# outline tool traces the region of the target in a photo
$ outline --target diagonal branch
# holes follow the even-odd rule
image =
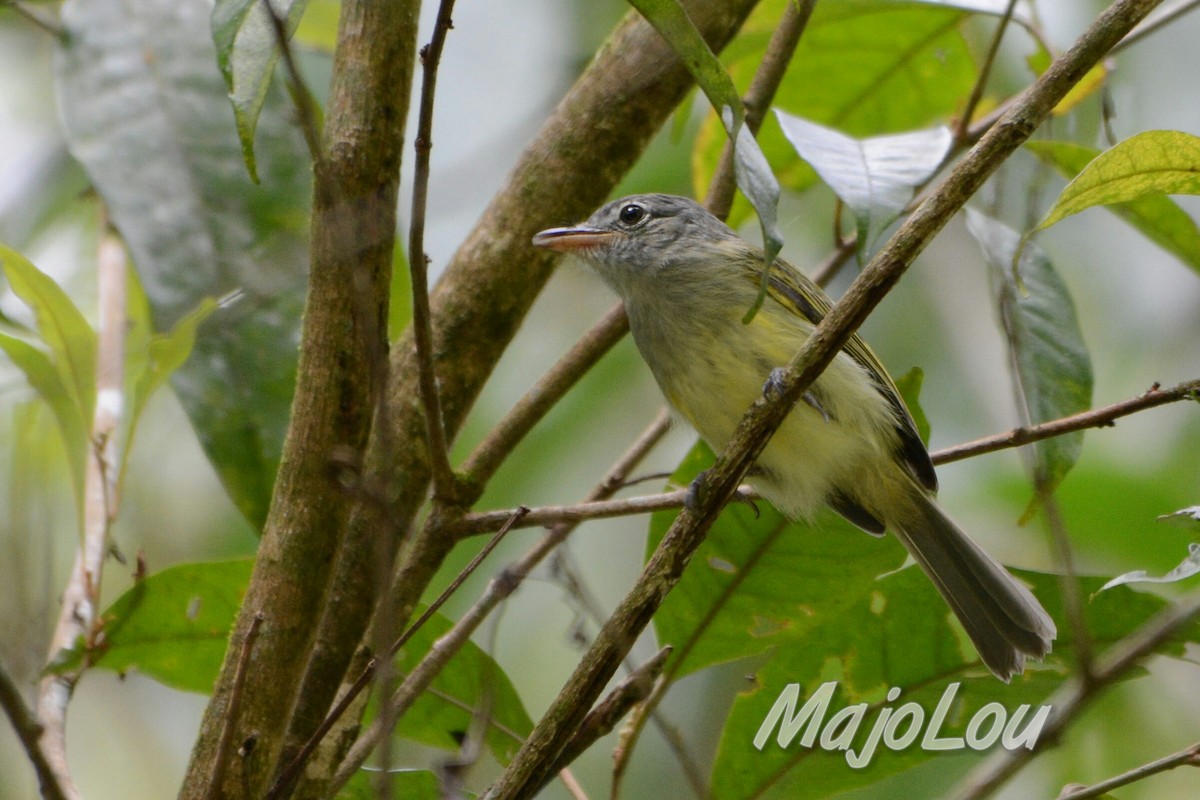
[[[1200,766],[1200,743],[1196,743],[1173,754],[1135,768],[1091,786],[1065,789],[1055,800],[1086,800],[1106,795],[1110,790],[1119,788],[1144,779],[1152,775],[1167,771],[1183,765]]]
[[[0,664],[0,706],[8,717],[13,728],[37,774],[43,800],[67,800],[68,795],[59,783],[58,774],[44,751],[41,741],[42,727],[26,705],[17,686],[5,668]]]
[[[1067,53],[1060,57],[964,157],[937,190],[920,205],[859,276],[788,366],[776,397],[759,399],[747,412],[730,441],[708,473],[693,485],[695,503],[682,511],[639,577],[533,732],[487,795],[491,800],[511,800],[528,795],[544,781],[549,770],[631,646],[681,574],[719,512],[790,409],[928,243],[986,180],[1031,134],[1067,92],[1107,51],[1157,4],[1152,0],[1119,0],[1107,9]]]
[[[398,715],[423,691],[437,671],[429,667],[437,660],[450,658],[466,643],[474,632],[499,604],[514,592],[533,569],[563,541],[576,527],[575,523],[563,522],[556,525],[516,562],[506,568],[490,581],[484,593],[439,641],[437,651],[429,653],[412,671],[401,686],[387,702],[392,712]],[[625,478],[667,431],[670,417],[664,409],[614,464],[605,478],[589,495],[589,500],[600,500],[609,496],[622,486]],[[339,766],[333,784],[334,791],[341,787],[361,766],[374,748],[387,732],[380,725],[372,724],[359,738]]]

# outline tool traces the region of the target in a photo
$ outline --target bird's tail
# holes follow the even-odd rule
[[[1023,672],[1025,656],[1041,659],[1050,651],[1056,631],[1053,621],[1032,593],[960,530],[924,491],[912,483],[909,500],[898,519],[891,520],[891,528],[933,583],[961,622],[984,662],[996,676],[1007,682],[1011,676]]]

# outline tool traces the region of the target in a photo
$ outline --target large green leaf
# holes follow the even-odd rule
[[[280,54],[275,26],[261,0],[217,0],[212,12],[212,33],[219,65],[229,90],[229,98],[233,105],[238,133],[244,153],[246,165],[253,179],[258,181],[254,147],[256,125],[271,86],[272,75]],[[282,21],[289,36],[294,32],[307,4],[307,0],[272,0],[271,6]]]
[[[899,567],[907,557],[903,548],[893,537],[880,539],[868,536],[831,513],[821,514],[817,526],[789,522],[763,500],[754,504],[732,504],[722,512],[682,578],[653,618],[659,642],[676,648],[668,669],[677,678],[711,665],[761,653],[805,638],[826,620],[842,613],[884,573]],[[672,477],[672,483],[685,486],[714,460],[711,451],[701,442],[689,453]],[[651,553],[673,521],[676,512],[658,512],[652,517],[647,545]]]
[[[757,213],[761,223],[766,262],[770,263],[781,250],[783,242],[776,220],[780,191],[779,185],[755,138],[744,124],[744,107],[736,86],[689,17],[678,0],[629,0],[663,37],[682,60],[714,108],[729,138],[734,144],[736,183]]]
[[[88,450],[88,433],[91,428],[96,396],[97,337],[83,315],[59,286],[18,252],[0,244],[0,268],[15,294],[28,305],[35,315],[38,335],[47,348],[46,353],[26,341],[0,332],[0,347],[20,370],[38,394],[52,409],[59,426],[70,466],[77,513],[82,532],[84,480]]]
[[[1176,203],[1164,194],[1154,193],[1121,202],[1107,203],[1112,211],[1138,229],[1149,239],[1176,256],[1200,274],[1200,229],[1192,218]],[[1033,141],[1025,145],[1045,161],[1051,164],[1067,179],[1073,179],[1102,153],[1097,149],[1069,142],[1055,141]]]
[[[89,427],[83,420],[76,405],[72,402],[59,374],[50,357],[28,342],[0,331],[0,348],[23,374],[42,400],[47,403],[53,412],[61,435],[71,471],[72,485],[79,531],[83,532],[83,498]]]
[[[183,564],[165,569],[138,582],[109,606],[100,617],[104,632],[101,646],[90,655],[93,665],[123,673],[134,669],[176,689],[204,693],[210,692],[223,660],[230,631],[253,567],[251,558],[227,561]],[[74,648],[55,657],[55,668],[73,668],[81,662],[83,653]]]
[[[1200,138],[1180,131],[1158,130],[1140,133],[1116,145],[1093,159],[1064,189],[1038,226],[1044,229],[1069,216],[1096,205],[1108,205],[1129,202],[1153,194],[1200,194]]]
[[[723,732],[713,771],[713,796],[719,800],[757,798],[824,798],[868,785],[931,760],[982,755],[969,747],[947,750],[923,749],[924,726],[915,742],[893,749],[880,742],[869,760],[863,746],[885,707],[898,710],[910,701],[920,706],[925,726],[930,725],[940,702],[956,683],[943,726],[933,733],[943,738],[963,737],[971,720],[984,706],[995,702],[1011,723],[1022,704],[1031,704],[1016,730],[1024,730],[1048,695],[1062,684],[1075,660],[1056,576],[1022,573],[1056,622],[1061,633],[1052,654],[1006,685],[985,670],[949,618],[950,612],[928,579],[914,566],[884,577],[856,596],[845,612],[825,619],[802,641],[784,643],[757,673],[753,687],[737,698]],[[819,736],[809,748],[802,743],[807,724],[781,747],[778,726],[763,726],[781,693],[792,683],[803,687],[797,710],[823,683],[837,681],[823,720],[828,725],[839,710],[862,702],[867,708],[849,750],[868,762],[851,767],[844,750],[821,748]],[[1085,621],[1096,645],[1105,646],[1132,632],[1165,604],[1161,599],[1122,588],[1097,598],[1085,608]],[[1186,641],[1198,632],[1195,625],[1163,647],[1163,651],[1181,656]],[[1084,579],[1084,591],[1095,591],[1102,582],[1098,579]],[[913,719],[910,715],[895,733],[906,732]]]
[[[251,558],[226,561],[184,564],[171,567],[137,582],[102,613],[103,644],[89,655],[94,666],[122,672],[135,669],[173,688],[197,692],[210,692],[221,665],[230,631],[254,566]],[[498,664],[474,643],[468,643],[448,664],[400,722],[397,733],[405,738],[448,750],[458,750],[462,735],[472,729],[472,713],[486,714],[488,725],[486,741],[493,755],[506,763],[533,725],[509,679]],[[438,613],[415,634],[397,658],[397,670],[402,674],[411,669],[454,622]],[[77,669],[85,655],[77,646],[57,655],[52,670]]]
[[[473,643],[468,642],[413,705],[397,725],[396,732],[400,737],[450,751],[458,751],[466,734],[475,731],[472,720],[475,714],[488,723],[485,741],[491,753],[502,763],[508,763],[532,728],[532,723],[507,675],[485,651]],[[412,669],[453,625],[453,620],[437,613],[417,632],[400,653],[397,662],[397,670],[402,674]]]
[[[0,244],[0,265],[13,291],[35,314],[38,334],[49,350],[63,388],[85,422],[90,423],[94,411],[96,388],[97,337],[82,313],[53,279],[39,270],[21,254]]]
[[[1093,377],[1090,358],[1081,333],[1070,294],[1045,253],[1032,242],[1021,248],[1021,237],[1005,225],[981,213],[967,209],[967,227],[981,247],[990,268],[1002,322],[1007,338],[1025,423],[1038,424],[1091,408]],[[1033,445],[1035,484],[1047,490],[1054,489],[1078,459],[1082,444],[1082,432],[1047,439]],[[1014,276],[1014,256],[1020,249],[1020,259]]]
[[[233,118],[211,38],[206,33],[212,5],[204,0],[131,0],[121,3],[66,2],[61,20],[67,36],[56,60],[63,122],[73,155],[84,165],[128,245],[153,308],[156,329],[170,329],[207,298],[238,295],[224,304],[200,331],[193,358],[174,375],[173,384],[208,455],[237,504],[256,527],[265,517],[290,407],[307,260],[306,243],[310,178],[306,150],[278,93],[269,94],[258,129],[257,164],[263,182],[256,186],[247,176]]]
[[[969,15],[961,10],[938,5],[870,0],[845,0],[817,4],[773,103],[779,109],[857,137],[914,130],[942,122],[954,115],[973,86],[977,70],[959,26]],[[747,87],[787,0],[762,2],[745,25],[742,34],[727,48],[722,58],[739,89]],[[773,117],[766,118],[758,140],[782,184],[798,191],[815,181],[815,173],[799,160]],[[697,191],[702,194],[715,169],[722,145],[719,121],[709,119],[698,136],[692,164]],[[744,218],[745,208],[730,217],[735,222]]]

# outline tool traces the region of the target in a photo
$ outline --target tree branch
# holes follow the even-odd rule
[[[745,123],[753,134],[757,134],[776,93],[816,4],[816,0],[797,0],[786,5],[780,21],[767,45],[764,54],[743,100],[745,108]],[[736,190],[733,140],[725,143],[704,204],[712,214],[723,220],[728,217]]]
[[[1001,44],[1004,35],[1012,18],[1017,0],[1009,0],[995,32],[987,54],[955,130],[955,139],[961,141],[966,137],[970,122],[981,99]]]
[[[46,675],[39,684],[37,711],[42,730],[41,747],[55,773],[57,784],[69,799],[80,796],[73,782],[66,753],[66,711],[77,682],[90,663],[90,654],[98,632],[98,611],[104,564],[108,551],[110,530],[116,511],[118,492],[116,482],[119,472],[116,440],[124,398],[124,371],[127,261],[124,247],[114,232],[103,232],[97,259],[100,314],[95,403],[84,478],[83,532],[70,577],[63,593],[60,615],[50,642],[49,662],[62,650],[81,643],[85,653],[82,664],[77,671]]]
[[[1100,797],[1112,790],[1144,779],[1152,775],[1167,771],[1183,765],[1200,766],[1200,743],[1196,743],[1174,754],[1143,765],[1111,778],[1090,786],[1065,789],[1055,800],[1083,800]]]
[[[4,666],[0,663],[0,706],[8,717],[13,728],[37,774],[43,800],[67,800],[68,795],[60,785],[57,772],[42,747],[41,738],[43,729],[23,700],[20,691]]]
[[[663,40],[638,15],[630,13],[535,136],[477,224],[451,260],[431,296],[431,319],[446,433],[451,440],[548,277],[556,260],[529,244],[534,233],[565,218],[580,218],[599,204],[634,161],[692,85],[690,75]],[[374,487],[387,499],[386,511],[363,503],[352,515],[311,653],[302,699],[307,713],[288,736],[299,748],[325,716],[380,598],[362,579],[378,569],[395,570],[394,591],[380,606],[402,626],[455,542],[432,527],[411,537],[397,557],[398,541],[389,531],[407,531],[426,497],[431,474],[423,411],[417,399],[417,366],[410,332],[392,347],[388,380],[389,417],[376,426],[363,468],[363,485]],[[755,0],[731,0],[721,3],[692,2],[695,22],[713,48],[719,51],[739,27]]]
[[[1009,431],[931,452],[931,459],[936,466],[975,456],[1021,446],[1088,428],[1112,427],[1119,418],[1167,404],[1184,400],[1200,400],[1200,378],[1163,390],[1156,385],[1138,397],[1030,427],[1019,427]],[[689,490],[682,490],[617,499],[591,500],[569,505],[532,507],[518,527],[536,527],[563,522],[577,523],[587,520],[633,515],[683,507]],[[447,525],[446,532],[456,537],[467,537],[495,531],[513,515],[514,508],[465,514]],[[740,499],[751,500],[758,498],[751,488],[744,486],[738,489]]]
[[[464,463],[461,472],[476,494],[481,493],[483,488],[506,457],[524,437],[588,370],[628,332],[629,328],[623,304],[617,303],[535,384],[485,437]]]
[[[320,620],[333,565],[355,497],[347,493],[332,466],[337,455],[360,462],[383,385],[376,365],[387,350],[386,330],[402,144],[415,51],[417,0],[346,0],[342,3],[320,161],[315,162],[309,281],[292,413],[269,513],[251,579],[214,692],[206,710],[181,797],[190,800],[216,795],[228,797],[261,796],[276,769],[289,721],[309,696],[300,687],[310,655],[315,623]],[[227,717],[239,742],[256,732],[255,756],[230,765],[220,787],[209,786]],[[258,611],[264,616],[238,709],[230,709],[240,652]]]
[[[635,669],[589,712],[562,752],[549,772],[551,776],[557,774],[567,767],[600,738],[608,734],[633,706],[644,701],[651,692],[672,650],[672,646],[668,645],[661,648],[652,658]]]
[[[516,562],[506,568],[490,581],[484,593],[439,641],[437,646],[412,671],[401,686],[387,702],[394,713],[399,714],[423,691],[437,671],[429,667],[436,660],[448,659],[463,646],[478,627],[498,605],[515,591],[531,571],[575,529],[576,523],[567,522],[558,524]],[[664,409],[614,464],[605,478],[589,495],[589,500],[601,500],[616,491],[628,475],[667,431],[670,417]],[[339,766],[333,782],[333,791],[339,790],[361,766],[387,731],[374,722],[360,736]]]
[[[1001,163],[1026,140],[1068,90],[1156,4],[1153,0],[1117,0],[1067,53],[1060,57],[964,157],[938,189],[917,208],[824,319],[788,367],[775,398],[760,398],[749,410],[712,468],[694,484],[695,505],[683,509],[635,584],[609,620],[541,721],[487,795],[492,800],[516,800],[542,784],[549,770],[637,636],[675,584],[715,518],[794,403],[928,243]]]
[[[1053,709],[1041,731],[1039,742],[1055,742],[1073,720],[1105,689],[1124,677],[1127,673],[1184,627],[1200,616],[1200,592],[1194,591],[1179,602],[1165,609],[1132,634],[1114,645],[1095,662],[1095,668],[1090,680],[1084,680],[1082,676],[1073,676],[1045,701]],[[997,750],[969,773],[951,795],[954,800],[980,800],[991,795],[1022,767],[1046,748],[1033,749]]]
[[[301,131],[314,164],[321,160],[320,142],[315,102],[305,82],[296,62],[285,20],[276,11],[271,0],[261,0],[261,4],[271,24],[280,53],[289,77],[291,94],[299,120]]]
[[[1156,384],[1143,394],[1131,399],[1030,427],[1019,427],[1006,432],[940,450],[931,454],[934,463],[938,465],[1027,444],[1049,438],[1089,428],[1114,426],[1116,419],[1141,411],[1181,400],[1200,400],[1200,378],[1182,383],[1172,388],[1163,390]]]
[[[451,16],[455,0],[440,0],[431,42],[420,50],[423,72],[417,133],[414,140],[415,162],[409,245],[412,299],[412,332],[416,350],[418,383],[424,414],[429,456],[431,464],[435,499],[452,502],[457,496],[457,481],[450,463],[439,389],[434,364],[427,272],[428,259],[424,250],[424,236],[429,176],[429,160],[432,147],[432,123],[437,73],[447,34],[452,27]]]
[[[320,744],[322,740],[375,677],[381,663],[378,658],[372,658],[357,679],[342,696],[321,725],[275,780],[266,795],[266,800],[277,800],[288,797],[307,760]],[[519,507],[493,537],[429,606],[426,610],[390,647],[383,658],[389,662],[422,626],[433,617],[461,585],[478,567],[528,511],[526,507]],[[382,723],[386,719],[395,720],[398,714],[393,710],[380,715],[377,723],[383,731],[390,732],[391,725]],[[448,658],[437,664],[437,672],[448,662]],[[438,674],[434,672],[430,679]]]

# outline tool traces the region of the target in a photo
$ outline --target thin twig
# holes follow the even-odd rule
[[[419,693],[422,682],[427,684],[440,668],[439,662],[449,658],[463,646],[478,627],[498,605],[515,591],[529,573],[573,531],[577,523],[565,522],[555,526],[524,555],[493,578],[485,591],[412,671],[388,703],[396,707],[410,702]],[[589,495],[590,500],[601,500],[619,489],[625,478],[665,434],[669,426],[669,414],[664,409],[617,461],[604,479]],[[358,738],[337,769],[330,791],[335,792],[360,768],[386,731],[372,723]]]
[[[1115,54],[1152,34],[1157,32],[1183,15],[1200,7],[1200,0],[1183,0],[1174,6],[1166,8],[1155,14],[1148,16],[1144,22],[1135,29],[1113,48],[1110,54]]]
[[[1119,418],[1178,401],[1200,399],[1200,378],[1163,390],[1156,385],[1138,397],[1033,426],[1022,427],[932,452],[931,459],[936,466],[980,455],[1022,446],[1058,436],[1090,428],[1112,427]],[[590,519],[617,517],[680,508],[689,491],[682,490],[617,499],[592,500],[570,505],[532,507],[517,527],[533,527],[563,522],[579,522]],[[448,531],[458,538],[491,532],[507,522],[514,513],[513,509],[467,513],[449,525]],[[741,487],[739,497],[753,500],[757,495],[747,487]]]
[[[589,712],[549,772],[550,777],[566,768],[601,737],[608,734],[633,706],[643,701],[651,692],[673,648],[668,645],[661,648],[652,658],[635,669]]]
[[[481,490],[505,458],[534,426],[598,360],[614,346],[629,330],[628,320],[621,302],[617,304],[560,358],[487,435],[463,464],[461,472],[465,481]]]
[[[41,742],[42,727],[24,701],[16,684],[2,664],[0,664],[0,706],[7,715],[14,730],[36,772],[43,800],[67,800],[68,795],[59,784],[57,775],[43,750]]]
[[[224,775],[234,754],[233,741],[235,730],[234,720],[243,696],[246,678],[249,671],[250,659],[265,615],[260,610],[254,616],[241,644],[232,687],[229,698],[229,710],[225,717],[218,744],[218,754],[213,763],[212,779],[208,788],[208,798],[218,798],[222,795],[220,788],[224,781]]]
[[[1102,796],[1112,790],[1144,779],[1152,775],[1167,771],[1183,765],[1200,766],[1200,743],[1196,743],[1174,754],[1140,766],[1108,779],[1092,785],[1064,791],[1056,800],[1085,800]]]
[[[814,331],[783,373],[777,394],[757,400],[744,416],[712,468],[694,483],[693,502],[687,504],[671,526],[634,585],[615,610],[554,701],[487,795],[492,800],[516,800],[543,783],[546,774],[634,641],[677,582],[716,518],[787,413],[930,241],[1013,152],[1020,147],[1084,73],[1152,9],[1156,0],[1119,0],[1107,9],[1067,53],[1055,60],[1012,108],[959,162],[943,182],[900,227]]]
[[[315,103],[295,60],[287,27],[286,21],[277,13],[270,0],[261,0],[261,4],[270,22],[283,60],[289,76],[291,95],[296,108],[301,129],[312,160],[317,164],[321,159],[320,137]]]
[[[666,719],[657,707],[658,703],[654,698],[660,686],[665,687],[664,675],[660,674],[646,698],[637,706],[623,730],[618,747],[613,754],[613,770],[610,797],[617,797],[629,751],[623,752],[621,745],[631,741],[629,733],[631,727],[642,728],[647,719],[653,721],[678,764],[697,798],[707,798],[707,776],[690,752],[680,731]],[[584,576],[571,564],[565,544],[556,554],[551,568],[553,574],[564,586],[566,592],[599,627],[607,616],[588,589]],[[632,675],[640,666],[629,653],[623,663]],[[577,636],[584,637],[581,631]]]
[[[1038,503],[1042,510],[1049,530],[1058,580],[1063,599],[1065,616],[1069,625],[1079,678],[1086,684],[1093,679],[1094,644],[1085,619],[1085,603],[1070,541],[1060,507],[1052,490],[1040,485],[1037,492]]]
[[[381,657],[371,658],[356,680],[345,691],[314,733],[275,780],[265,796],[266,800],[280,800],[288,796],[308,760],[324,738],[354,701],[370,684],[380,668]],[[508,521],[474,557],[417,620],[410,625],[392,644],[382,659],[388,663],[411,638],[443,605],[529,511],[526,507],[519,507],[510,516]],[[394,711],[384,710],[380,718],[398,718]],[[379,727],[390,730],[390,726]]]
[[[531,509],[521,522],[519,527],[540,527],[548,525],[566,523],[578,523],[586,520],[633,515],[681,507],[688,491],[681,489],[664,493],[616,499],[591,500],[569,505],[539,507]],[[488,532],[494,529],[511,515],[511,510],[500,510],[474,513],[465,515],[451,525],[446,534],[457,537],[466,537]]]
[[[934,463],[938,465],[1010,448],[1085,429],[1112,426],[1118,418],[1159,406],[1183,400],[1200,399],[1200,379],[1195,379],[1164,390],[1156,384],[1143,394],[1134,398],[1030,427],[1018,427],[1009,431],[940,450],[931,454]]]
[[[43,727],[42,744],[49,763],[55,768],[58,782],[69,797],[77,797],[66,755],[66,710],[79,677],[89,665],[89,654],[99,633],[98,612],[104,562],[109,549],[109,535],[119,496],[116,480],[120,470],[116,444],[121,410],[123,406],[127,262],[124,246],[114,232],[106,231],[101,238],[97,259],[100,315],[96,381],[96,397],[84,479],[83,533],[69,580],[62,595],[62,608],[50,644],[50,661],[62,650],[83,642],[84,660],[76,671],[48,675],[40,681],[37,708],[39,722]]]
[[[1104,689],[1122,679],[1131,670],[1184,627],[1200,616],[1200,591],[1193,591],[1180,601],[1166,608],[1131,634],[1110,647],[1096,662],[1092,680],[1086,683],[1080,676],[1073,676],[1045,701],[1052,709],[1039,737],[1040,742],[1055,742],[1068,726]],[[981,800],[991,795],[1024,765],[1047,748],[1040,747],[1035,749],[997,750],[968,774],[950,796],[955,800]]]
[[[964,138],[969,127],[971,119],[982,97],[1004,35],[1013,16],[1017,0],[1009,0],[1004,13],[1001,18],[968,100],[957,123],[955,133],[955,139],[960,140]]]
[[[589,800],[587,794],[569,769],[563,769],[558,774],[559,779],[563,782],[564,787],[571,796],[572,800]]]
[[[743,100],[745,108],[745,122],[752,134],[757,134],[772,101],[782,81],[795,50],[816,4],[816,0],[800,0],[786,5],[783,15],[766,48],[764,54]],[[725,219],[729,214],[736,189],[735,177],[734,144],[731,139],[725,143],[704,204],[717,218]]]
[[[424,249],[424,238],[432,141],[432,122],[437,73],[447,34],[452,27],[451,15],[455,0],[441,0],[431,40],[420,52],[423,73],[417,132],[414,141],[415,156],[409,249],[412,292],[412,325],[419,370],[419,387],[424,410],[435,499],[453,501],[457,494],[457,480],[450,464],[439,389],[435,370],[427,269],[428,259]]]

